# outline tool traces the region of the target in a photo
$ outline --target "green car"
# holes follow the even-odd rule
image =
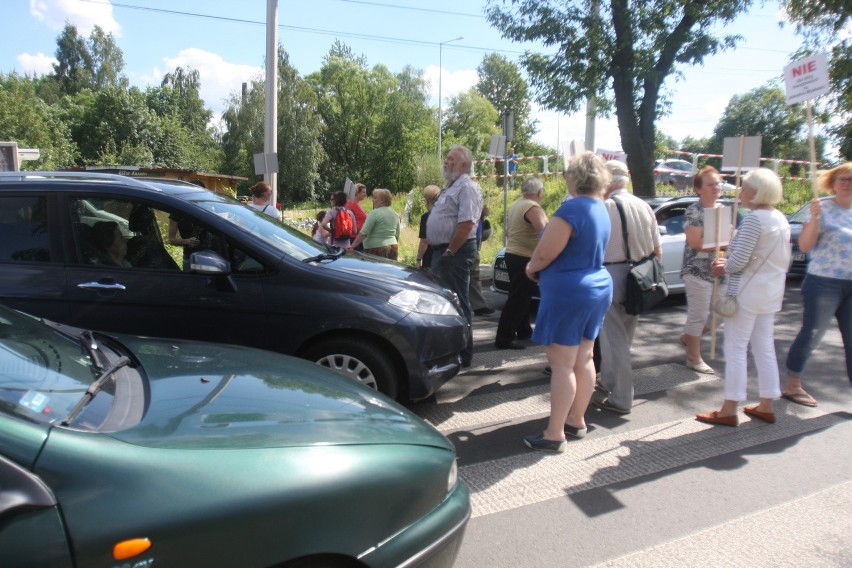
[[[395,402],[351,380],[307,361],[250,348],[92,332],[53,323],[0,307],[0,566],[144,568],[157,566],[272,567],[452,566],[470,514],[468,489],[458,480],[454,448],[442,435]]]

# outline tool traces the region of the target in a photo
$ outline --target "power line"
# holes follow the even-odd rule
[[[371,2],[363,0],[336,0],[338,1],[348,3],[370,5],[386,8],[394,8],[415,11],[428,12],[441,14],[480,18],[484,18],[484,16],[480,14],[465,13],[440,10],[425,8],[410,7],[376,2]]]

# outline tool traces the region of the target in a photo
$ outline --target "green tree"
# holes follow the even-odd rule
[[[123,53],[118,47],[112,33],[106,34],[100,26],[95,26],[90,34],[87,44],[91,86],[96,89],[101,89],[112,86],[127,86],[128,81],[122,74],[124,67]]]
[[[73,95],[91,84],[91,76],[92,58],[83,36],[79,35],[76,28],[70,24],[66,24],[62,31],[57,39],[57,49],[55,53],[57,63],[53,65],[54,72],[53,77],[60,86],[60,93],[67,95]]]
[[[121,165],[166,166],[169,154],[157,147],[157,141],[163,138],[157,135],[161,124],[155,113],[148,108],[145,95],[136,87],[128,89],[115,86],[94,93],[88,89],[62,100],[64,118],[70,126],[73,139],[79,149],[81,161],[85,164],[108,164],[118,157],[132,155],[135,161]],[[139,161],[140,155],[145,161]]]
[[[322,167],[322,177],[333,188],[341,187],[345,178],[367,180],[368,172],[367,161],[370,139],[381,108],[378,100],[383,94],[370,88],[370,74],[363,56],[355,56],[347,46],[337,40],[323,60],[321,69],[305,78],[318,96],[318,111],[322,119],[323,127],[320,138],[327,157]]]
[[[445,132],[443,140],[451,144],[461,144],[467,146],[475,155],[479,155],[488,150],[491,136],[500,133],[500,129],[497,125],[499,115],[497,110],[486,98],[479,94],[475,88],[472,88],[451,98],[444,123]]]
[[[829,67],[829,74],[832,90],[828,106],[830,115],[835,119],[828,130],[839,147],[840,155],[847,160],[852,160],[852,41],[849,36],[849,24],[852,19],[852,3],[842,0],[787,0],[782,3],[791,21],[795,24],[798,33],[804,36],[809,51],[816,52],[828,50],[830,54]]]
[[[623,148],[627,154],[635,192],[640,195],[654,195],[653,168],[655,144],[655,122],[667,109],[668,102],[661,92],[668,77],[677,74],[681,66],[701,64],[705,57],[736,44],[738,36],[716,37],[710,30],[731,22],[752,4],[751,0],[650,0],[646,2],[583,0],[488,0],[486,11],[488,21],[506,37],[516,41],[539,41],[548,47],[548,54],[528,52],[522,59],[540,103],[546,108],[572,113],[580,110],[589,98],[594,100],[597,113],[606,116],[615,110]]]
[[[326,155],[320,141],[321,119],[317,109],[317,96],[310,86],[290,63],[288,54],[279,46],[278,61],[278,123],[277,134],[280,198],[282,202],[293,203],[299,201],[315,200],[325,189],[320,180],[319,169]]]
[[[805,136],[805,118],[798,105],[787,105],[785,94],[779,86],[770,83],[754,89],[743,95],[736,95],[730,100],[711,137],[709,149],[711,153],[722,153],[724,138],[740,136],[761,136],[761,156],[787,157],[794,159],[807,159],[807,154],[800,156],[794,156],[790,153]]]
[[[204,102],[200,95],[200,77],[197,70],[186,70],[180,67],[165,75],[159,87],[148,87],[145,93],[147,106],[160,118],[155,153],[158,162],[174,167],[212,171],[218,171],[221,166],[221,149],[219,148],[210,123],[213,113],[205,107]]]
[[[290,63],[288,54],[279,46],[278,55],[278,119],[277,134],[279,173],[279,199],[284,203],[314,200],[324,188],[318,170],[325,157],[320,141],[321,123],[317,108],[317,97],[310,85],[302,78]],[[222,136],[223,160],[223,172],[255,179],[252,155],[264,152],[265,112],[265,82],[258,78],[245,86],[239,95],[231,94],[222,118],[225,130]]]
[[[537,131],[536,121],[531,118],[531,112],[529,86],[521,74],[517,65],[501,55],[493,53],[484,57],[482,62],[477,69],[479,78],[475,88],[479,94],[486,98],[497,110],[499,115],[497,125],[501,127],[500,117],[510,112],[514,113],[514,135],[511,141],[519,152],[528,153],[528,144]]]
[[[391,90],[387,99],[385,109],[379,114],[369,158],[370,166],[369,179],[376,185],[396,191],[408,191],[416,185],[416,173],[415,156],[421,153],[429,152],[433,147],[437,133],[431,111],[428,106],[428,88],[426,80],[422,73],[408,66],[393,78]]]
[[[88,39],[80,35],[75,27],[67,23],[57,39],[57,49],[55,55],[57,60],[52,77],[59,85],[62,94],[73,95],[85,88],[97,90],[112,86],[127,86],[127,80],[122,74],[124,66],[123,53],[118,47],[112,34],[106,34],[100,26],[95,26]]]
[[[40,160],[22,162],[21,168],[30,170],[63,168],[74,165],[76,152],[68,127],[58,116],[55,108],[51,107],[37,96],[37,79],[22,77],[14,73],[7,75],[0,74],[0,140],[16,141],[21,148],[35,148],[40,150]]]

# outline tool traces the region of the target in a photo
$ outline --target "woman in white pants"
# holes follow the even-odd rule
[[[728,294],[737,297],[738,306],[735,315],[725,318],[724,339],[725,373],[724,390],[725,400],[719,410],[695,415],[697,420],[712,424],[731,426],[738,426],[737,404],[747,398],[747,351],[750,344],[758,376],[760,404],[744,408],[744,412],[751,417],[770,423],[774,422],[773,400],[781,396],[780,379],[774,344],[774,315],[781,309],[787,273],[791,256],[790,228],[785,216],[773,207],[782,200],[782,188],[780,180],[772,170],[763,168],[749,172],[744,178],[740,198],[744,207],[751,209],[751,213],[745,218],[729,248],[727,258],[720,258],[712,263],[713,276],[729,275]]]

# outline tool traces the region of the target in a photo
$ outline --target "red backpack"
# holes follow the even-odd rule
[[[352,212],[348,209],[344,207],[336,207],[336,212],[332,226],[332,238],[336,240],[347,238],[351,239],[355,237],[354,221]]]

